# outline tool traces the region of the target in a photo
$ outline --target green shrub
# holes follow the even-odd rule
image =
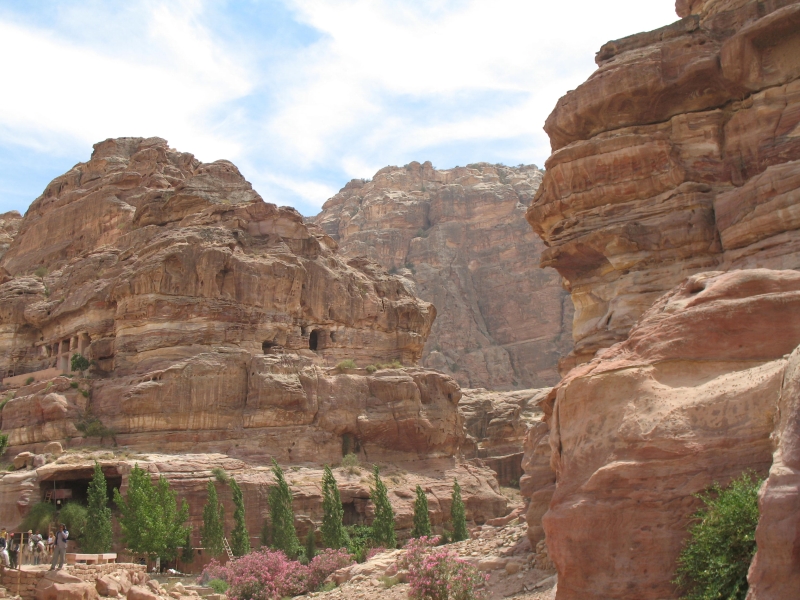
[[[352,453],[348,453],[343,457],[342,461],[341,466],[347,470],[350,475],[360,473],[360,469],[359,466],[360,462],[358,456]]]
[[[678,559],[677,578],[673,581],[686,592],[685,600],[709,600],[713,599],[744,600],[748,592],[747,573],[756,550],[755,531],[758,520],[757,495],[762,482],[751,472],[747,472],[724,488],[716,483],[705,492],[696,496],[706,505],[693,515],[694,522],[689,529],[689,537]]]
[[[345,527],[346,532],[347,550],[354,558],[357,562],[362,563],[365,561],[367,551],[373,544],[371,527],[363,525],[352,525]]]
[[[357,366],[354,360],[350,359],[346,359],[337,364],[336,368],[340,371],[344,371],[350,369],[356,369]]]
[[[28,377],[25,381],[25,385],[28,385],[32,384],[35,380],[35,378],[31,376],[32,377]]]
[[[90,366],[89,361],[83,355],[79,353],[74,353],[71,358],[71,371],[77,371],[82,373],[87,370]]]
[[[416,497],[414,505],[413,522],[413,526],[411,534],[411,538],[418,538],[431,535],[431,525],[429,517],[427,497],[419,484],[416,487]]]
[[[86,529],[89,517],[89,514],[86,507],[74,501],[68,503],[61,510],[58,517],[60,521],[66,525],[72,539],[78,539],[82,537]]]
[[[44,277],[48,274],[48,270],[45,266],[41,266],[35,270],[33,274],[40,278]]]
[[[451,504],[450,513],[453,530],[452,539],[455,543],[469,538],[469,534],[466,522],[465,507],[461,495],[461,489],[456,479],[454,479],[453,487],[451,497]]]
[[[323,506],[323,520],[321,529],[323,545],[327,548],[338,549],[347,545],[347,536],[343,524],[343,508],[337,483],[329,467],[325,464],[322,482]]]
[[[56,514],[55,506],[51,503],[47,502],[41,502],[32,506],[30,510],[23,520],[20,528],[24,531],[31,530],[38,532],[47,533],[48,529],[54,522]]]
[[[211,471],[212,475],[215,477],[218,482],[224,484],[228,484],[229,480],[229,476],[223,468],[219,467],[214,467]]]
[[[228,589],[228,583],[221,579],[213,579],[207,582],[207,586],[214,590],[215,593],[220,594],[224,594]]]
[[[388,498],[388,490],[379,475],[379,467],[373,464],[373,485],[370,490],[370,497],[374,506],[374,518],[371,528],[372,532],[371,537],[375,544],[390,549],[396,548],[397,543],[395,528],[395,516],[390,502]]]
[[[6,451],[8,447],[8,434],[4,434],[0,433],[0,456],[2,456]]]
[[[365,370],[367,371],[367,373],[371,374],[375,373],[378,369],[375,365],[368,365]]]
[[[79,385],[78,382],[74,382],[74,381],[70,383],[70,387],[74,389],[77,389]]]

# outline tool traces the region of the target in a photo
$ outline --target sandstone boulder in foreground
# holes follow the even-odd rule
[[[694,495],[716,482],[724,485],[749,468],[764,476],[773,465],[769,481],[761,495],[762,518],[758,529],[759,553],[751,571],[752,598],[789,598],[781,592],[761,593],[768,589],[788,590],[789,583],[797,580],[797,565],[788,560],[798,552],[796,536],[791,535],[800,489],[796,475],[797,361],[787,357],[800,343],[800,272],[759,269],[725,273],[713,272],[696,275],[658,301],[644,315],[627,340],[600,353],[594,360],[572,370],[550,395],[543,406],[549,417],[549,440],[558,483],[543,522],[550,554],[559,571],[558,599],[619,599],[642,600],[679,597],[671,582],[690,518],[700,504]],[[533,428],[528,437],[539,435]]]

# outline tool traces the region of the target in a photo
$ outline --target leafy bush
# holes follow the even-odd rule
[[[28,385],[32,384],[35,380],[35,378],[31,376],[32,377],[28,377],[25,381],[25,385]]]
[[[30,530],[37,532],[47,533],[48,528],[53,524],[56,514],[56,510],[53,504],[46,502],[41,502],[32,506],[30,510],[23,520],[20,528],[25,531]]]
[[[215,477],[218,482],[224,484],[228,484],[229,480],[229,476],[223,468],[219,467],[214,467],[211,471],[213,476]]]
[[[353,359],[346,359],[338,363],[336,368],[341,372],[350,369],[356,369],[357,365]]]
[[[715,484],[705,492],[696,496],[706,505],[693,515],[694,522],[689,529],[689,537],[678,559],[677,578],[673,581],[687,592],[683,598],[687,600],[708,600],[720,598],[731,600],[742,600],[746,597],[748,588],[747,573],[756,550],[755,531],[758,520],[757,494],[762,482],[751,472],[747,472],[724,488]]]
[[[459,558],[457,553],[444,547],[433,548],[438,541],[438,537],[423,537],[410,541],[406,547],[407,552],[400,562],[400,567],[408,570],[409,596],[412,600],[471,600],[479,598],[483,595],[481,588],[488,580],[488,576],[479,572],[476,567]]]
[[[75,425],[77,430],[84,434],[85,437],[98,437],[102,439],[109,437],[115,440],[116,430],[106,426],[95,416],[87,412]],[[88,396],[88,392],[81,390],[83,394]]]
[[[362,564],[366,559],[367,554],[369,550],[374,543],[372,539],[372,531],[371,527],[363,525],[353,525],[345,527],[346,533],[346,540],[348,552],[352,555],[355,561]]]
[[[222,567],[215,559],[205,568],[198,581],[202,583],[220,580],[228,584],[227,595],[230,600],[271,600],[279,598],[295,596],[318,590],[324,581],[331,573],[352,563],[352,559],[345,550],[324,550],[306,565],[288,559],[283,552],[263,549],[238,558]]]
[[[40,278],[41,278],[45,277],[48,273],[48,269],[44,266],[40,266],[34,271],[34,275],[35,275]]]
[[[79,353],[74,353],[71,358],[71,371],[77,371],[82,373],[88,369],[90,365],[89,361],[83,355]]]
[[[2,456],[6,451],[8,447],[8,434],[4,434],[0,433],[0,456]]]
[[[213,579],[208,581],[206,585],[212,589],[215,593],[219,594],[223,594],[227,591],[229,587],[228,583],[221,579]]]
[[[341,465],[344,468],[351,474],[356,474],[361,472],[359,467],[360,463],[358,455],[352,453],[348,453],[343,457]]]
[[[379,369],[373,364],[369,365],[368,365],[365,370],[368,372],[366,373],[372,374],[374,373]]]
[[[74,389],[77,389],[79,386],[78,382],[72,381],[74,382],[70,382],[70,387]]]
[[[66,504],[59,514],[59,520],[65,524],[70,533],[70,537],[74,539],[80,539],[83,535],[86,529],[87,523],[89,518],[89,514],[86,507],[74,501]]]

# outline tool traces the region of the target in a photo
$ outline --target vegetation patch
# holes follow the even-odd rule
[[[710,600],[715,599],[744,600],[748,592],[747,573],[756,549],[755,532],[759,516],[757,498],[763,480],[758,479],[754,473],[748,471],[724,488],[716,484],[697,496],[705,506],[693,515],[693,523],[689,529],[689,537],[678,559],[677,577],[674,581],[685,593],[684,600]]]

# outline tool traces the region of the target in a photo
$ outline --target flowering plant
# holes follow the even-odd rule
[[[230,600],[271,600],[300,595],[310,591],[316,591],[325,579],[333,572],[352,563],[352,557],[344,550],[326,550],[317,555],[308,565],[303,565],[297,561],[289,560],[283,552],[263,549],[238,558],[223,566],[213,559],[204,570],[198,581],[203,582],[213,579],[222,579],[229,584],[227,595]]]
[[[438,537],[423,537],[410,541],[406,547],[407,553],[400,563],[401,568],[408,569],[409,597],[413,600],[473,600],[483,596],[481,588],[488,580],[488,576],[480,573],[477,568],[459,557],[457,553],[444,547],[435,547]]]

